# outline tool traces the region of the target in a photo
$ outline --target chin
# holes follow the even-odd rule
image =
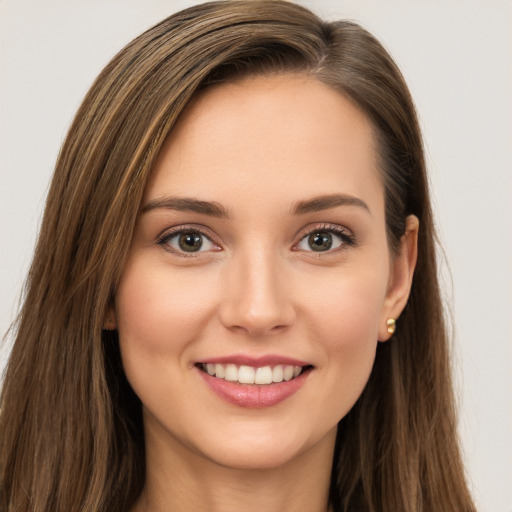
[[[280,468],[300,458],[303,453],[308,449],[298,450],[272,450],[267,447],[259,449],[256,447],[249,447],[244,449],[240,449],[226,450],[221,453],[206,454],[212,462],[223,467],[230,468],[236,470],[268,470]]]
[[[327,432],[319,432],[315,434],[297,431],[283,430],[276,435],[276,426],[270,429],[263,429],[252,433],[246,430],[238,436],[232,431],[221,439],[212,439],[208,445],[201,450],[209,460],[221,466],[239,470],[263,470],[276,469],[291,463],[295,463],[307,457],[308,452],[314,447],[324,443],[328,448],[333,451],[337,428],[337,424]]]

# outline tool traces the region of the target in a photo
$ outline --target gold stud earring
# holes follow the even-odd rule
[[[387,332],[390,334],[394,334],[396,329],[396,320],[393,318],[389,318],[386,322],[387,328]]]

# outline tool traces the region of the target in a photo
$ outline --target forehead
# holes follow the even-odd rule
[[[257,77],[215,86],[202,91],[186,108],[162,149],[147,186],[146,201],[167,194],[184,195],[196,195],[205,200],[222,200],[224,194],[229,201],[231,194],[267,195],[277,190],[283,202],[297,200],[297,196],[312,196],[335,192],[364,196],[366,201],[381,201],[383,192],[379,174],[372,125],[365,115],[348,99],[332,88],[314,79],[303,76],[280,75]]]

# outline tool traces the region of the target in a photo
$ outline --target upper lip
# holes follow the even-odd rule
[[[242,354],[234,354],[232,355],[213,357],[201,360],[197,363],[210,364],[234,364],[238,366],[249,366],[257,368],[258,367],[283,365],[288,366],[311,366],[311,363],[306,361],[300,360],[286,356],[270,354],[256,357]]]

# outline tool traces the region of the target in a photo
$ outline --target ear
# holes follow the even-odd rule
[[[108,311],[104,322],[103,329],[105,330],[112,331],[117,329],[117,325],[114,307],[113,306],[108,309]]]
[[[385,299],[379,324],[378,341],[386,341],[393,335],[393,328],[389,333],[387,321],[390,319],[397,319],[403,310],[409,297],[412,281],[417,259],[417,248],[419,225],[419,220],[415,215],[409,215],[406,220],[406,227],[405,232],[401,239],[399,253],[392,257],[391,264],[390,275]]]

